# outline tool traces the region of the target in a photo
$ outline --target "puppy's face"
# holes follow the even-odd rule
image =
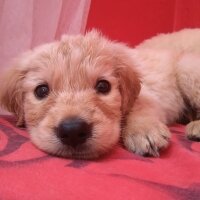
[[[134,73],[128,47],[120,44],[113,43],[102,37],[97,32],[93,31],[84,36],[66,36],[61,41],[41,46],[23,55],[11,71],[7,73],[2,82],[3,86],[0,96],[1,104],[17,116],[19,125],[25,123],[29,131],[33,143],[41,149],[47,152],[61,156],[68,157],[88,159],[94,158],[106,152],[116,144],[120,135],[121,123],[122,117],[126,116],[139,92],[140,86],[136,73]]]

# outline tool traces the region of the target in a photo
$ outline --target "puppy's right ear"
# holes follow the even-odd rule
[[[14,113],[17,118],[17,126],[24,126],[24,119],[23,102],[23,98],[24,94],[22,84],[22,82],[25,76],[26,71],[19,68],[21,67],[17,66],[18,67],[14,67],[6,71],[5,75],[4,73],[0,80],[1,81],[0,98],[0,103],[2,107],[3,108],[12,113]]]

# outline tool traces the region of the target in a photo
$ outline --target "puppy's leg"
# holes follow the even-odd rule
[[[200,74],[200,59],[199,54],[196,55],[192,53],[191,54],[187,54],[183,56],[180,60],[178,64],[179,64],[177,70],[177,82],[179,86],[180,90],[191,106],[195,111],[196,116],[194,118],[195,121],[190,122],[187,126],[186,129],[186,134],[187,138],[191,140],[200,141],[200,78],[199,80]]]
[[[186,130],[186,135],[188,139],[194,141],[199,141],[200,143],[200,108],[196,108],[196,114],[194,118],[194,121],[191,121],[188,125],[187,123]],[[195,94],[198,94],[197,98],[193,99],[193,105],[196,107],[200,105],[200,93],[198,89],[198,92]]]
[[[186,134],[187,138],[194,141],[199,141],[200,143],[200,120],[195,120],[197,121],[193,121],[188,124],[186,128]]]
[[[170,133],[166,125],[163,123],[161,121],[156,110],[156,107],[155,109],[149,105],[145,103],[137,103],[136,101],[136,103],[133,110],[132,111],[129,115],[127,119],[126,127],[124,129],[123,135],[122,135],[124,143],[127,149],[140,155],[149,156],[159,156],[159,150],[167,147],[169,141],[170,135]]]

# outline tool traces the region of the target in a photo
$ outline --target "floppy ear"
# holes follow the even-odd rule
[[[25,71],[21,69],[19,68],[21,67],[15,67],[17,68],[12,68],[7,71],[1,78],[1,83],[0,98],[0,102],[1,106],[10,112],[15,114],[17,118],[17,126],[22,126],[24,125],[24,121],[23,102],[23,94],[22,81],[25,75]]]
[[[131,67],[127,66],[122,66],[117,69],[117,75],[119,79],[119,87],[122,98],[122,112],[124,115],[128,114],[132,107],[134,103],[134,102],[139,94],[141,87],[139,78],[138,74],[131,69]]]
[[[141,84],[140,80],[139,75],[136,71],[135,66],[135,64],[133,60],[133,53],[132,49],[123,44],[119,44],[117,49],[116,47],[115,50],[118,50],[115,55],[116,67],[116,73],[119,80],[119,87],[122,98],[122,112],[123,116],[127,115],[130,111],[135,101],[139,94],[141,88]]]

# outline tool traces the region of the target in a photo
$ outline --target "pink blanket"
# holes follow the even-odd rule
[[[56,200],[73,199],[102,200],[111,199],[120,200],[139,199],[144,200],[152,199],[157,200],[164,199],[166,200],[171,199],[186,200],[190,199],[195,200],[200,199],[200,143],[191,142],[186,139],[184,135],[184,126],[178,125],[170,127],[173,134],[171,144],[168,149],[162,152],[160,158],[146,158],[137,156],[124,149],[119,145],[111,152],[107,155],[98,160],[91,161],[75,160],[54,157],[39,150],[30,143],[29,136],[25,130],[21,130],[15,127],[13,118],[5,116],[0,118],[0,199],[3,200]]]

